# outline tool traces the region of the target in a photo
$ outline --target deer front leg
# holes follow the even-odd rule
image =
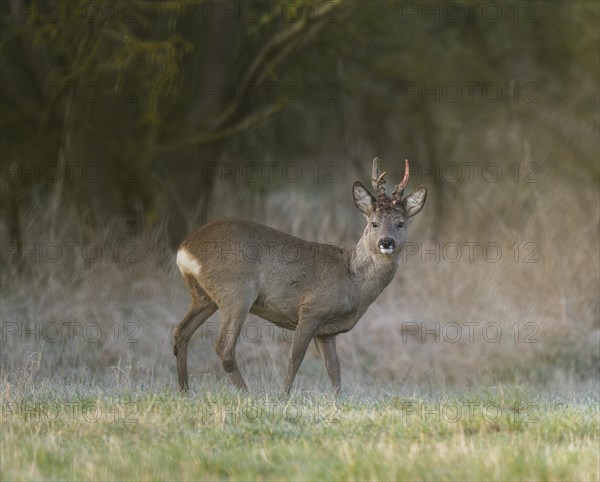
[[[336,340],[335,336],[315,336],[315,345],[322,357],[329,377],[337,396],[341,393],[341,374],[340,365],[336,349]]]
[[[287,373],[284,385],[284,394],[289,394],[293,382],[307,349],[317,330],[318,326],[318,322],[315,320],[309,320],[305,319],[300,321],[296,329],[294,338],[292,344]]]

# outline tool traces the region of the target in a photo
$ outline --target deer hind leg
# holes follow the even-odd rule
[[[245,304],[241,307],[239,302],[226,308],[220,307],[222,315],[217,343],[215,348],[224,369],[228,374],[231,381],[239,390],[247,391],[247,387],[239,370],[236,360],[235,351],[237,340],[239,336],[244,322],[248,314],[250,307]]]
[[[192,336],[197,329],[217,310],[217,306],[201,287],[193,276],[187,274],[183,277],[190,288],[192,296],[192,303],[188,311],[182,320],[174,329],[174,340],[175,338],[174,353],[176,358],[178,377],[179,389],[184,392],[188,390],[187,353],[188,344]]]

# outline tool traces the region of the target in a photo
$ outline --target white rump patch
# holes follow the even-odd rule
[[[181,248],[178,252],[176,262],[182,274],[191,274],[195,276],[199,275],[201,268],[200,264],[198,262],[185,248]]]

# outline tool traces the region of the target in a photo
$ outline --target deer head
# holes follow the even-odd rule
[[[405,168],[403,180],[394,189],[391,196],[387,196],[384,185],[386,172],[381,173],[379,167],[379,158],[374,158],[371,179],[376,196],[370,193],[361,182],[355,182],[353,186],[353,197],[355,205],[367,217],[367,224],[363,236],[367,241],[367,247],[372,252],[387,256],[397,255],[401,250],[405,242],[407,226],[411,218],[421,211],[425,203],[427,191],[425,187],[420,187],[408,196],[404,196],[404,191],[409,179],[409,162],[405,159]]]

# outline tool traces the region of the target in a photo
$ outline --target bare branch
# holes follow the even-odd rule
[[[192,145],[200,145],[213,143],[239,133],[256,126],[283,109],[288,102],[281,100],[278,103],[267,108],[258,113],[244,119],[238,123],[232,126],[216,132],[213,131],[207,134],[192,136],[177,141],[160,147],[161,152],[186,147]]]
[[[335,0],[320,4],[319,17],[311,20],[308,15],[288,29],[277,34],[260,49],[254,60],[241,76],[240,90],[253,83],[261,84],[268,75],[272,75],[275,69],[285,61],[293,50],[301,43],[314,36],[321,27],[325,24],[324,19],[336,8],[343,3],[343,0]],[[213,129],[209,133],[190,137],[162,146],[161,151],[170,150],[198,144],[207,144],[218,141],[258,125],[284,108],[287,103],[284,99],[256,114],[250,114],[235,122],[235,117],[240,114],[244,106],[243,102],[235,102],[226,107],[216,118]]]

